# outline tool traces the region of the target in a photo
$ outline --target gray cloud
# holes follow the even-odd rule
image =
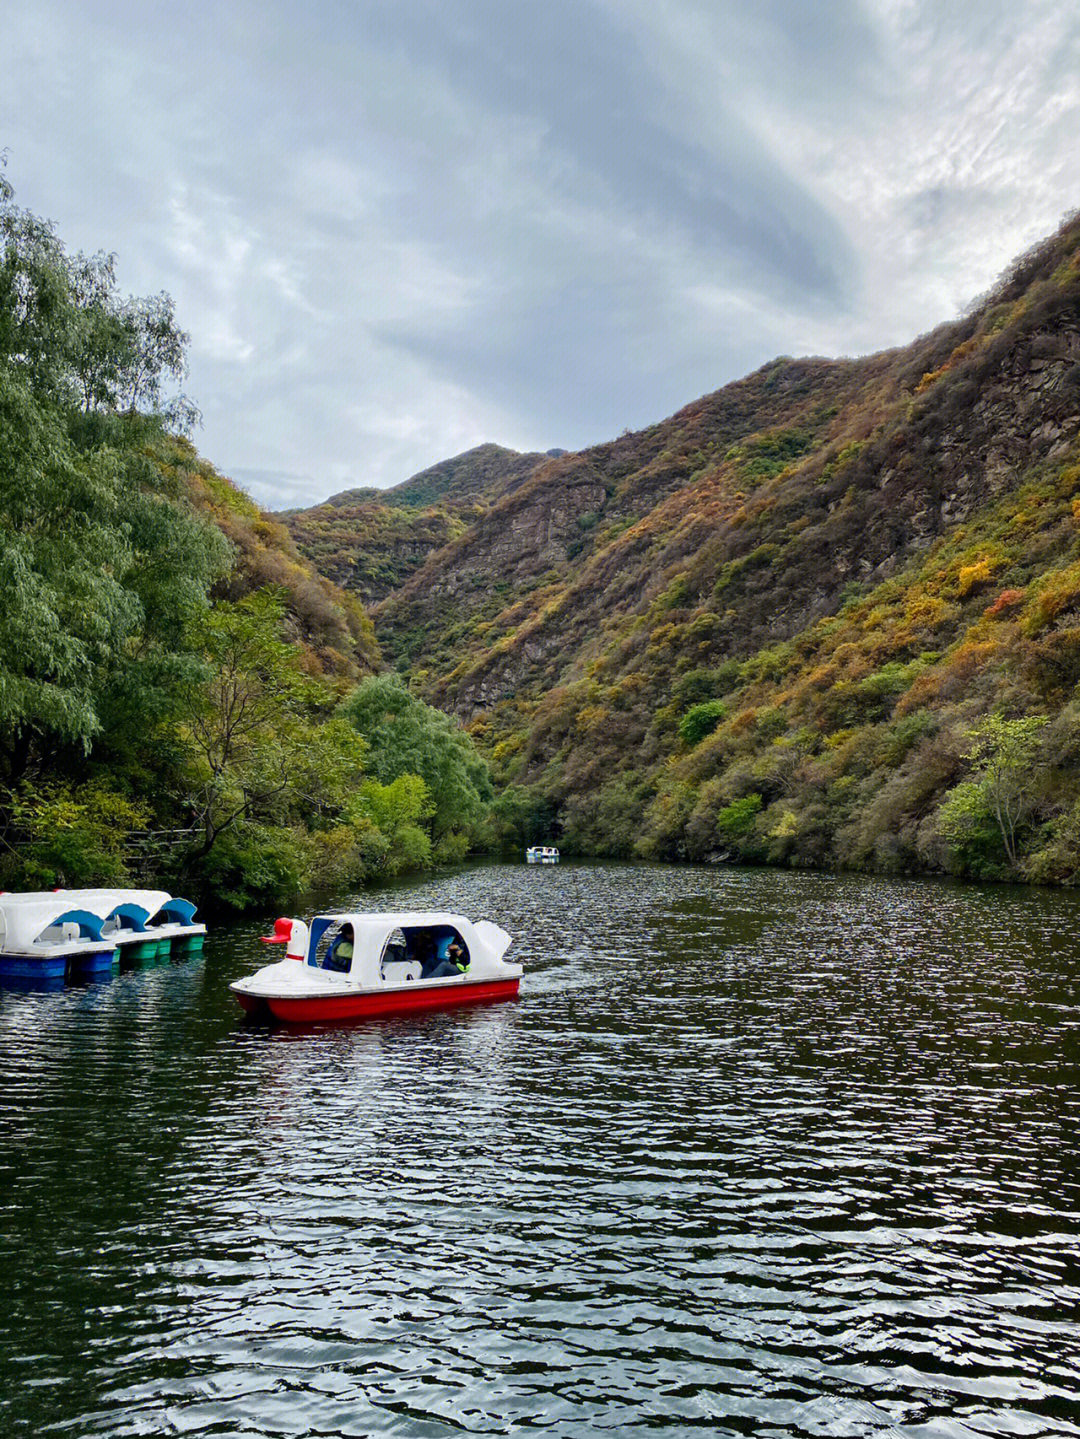
[[[369,0],[301,6],[292,0],[187,7],[14,0],[6,28],[9,82],[0,96],[0,136],[20,201],[53,218],[72,247],[117,249],[122,281],[136,293],[168,288],[192,337],[190,390],[205,413],[200,448],[269,505],[310,502],[352,484],[389,484],[485,438],[522,448],[574,447],[647,423],[781,352],[855,353],[904,340],[950,314],[1079,200],[1080,16],[1046,0],[1020,8],[988,3],[970,16],[944,0],[841,0],[823,7],[792,0],[488,0]]]

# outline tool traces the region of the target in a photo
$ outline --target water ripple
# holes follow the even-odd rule
[[[0,997],[0,1260],[8,1283],[0,1323],[0,1432],[15,1436],[284,1436],[694,1433],[718,1435],[1080,1438],[1080,954],[1075,896],[819,876],[588,865],[480,868],[376,897],[381,907],[443,906],[496,917],[514,933],[528,976],[520,1004],[304,1032],[249,1029],[234,1013],[225,985],[257,962],[256,925],[217,931],[205,958],[59,994]]]

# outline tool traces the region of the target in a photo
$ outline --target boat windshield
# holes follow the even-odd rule
[[[355,939],[353,925],[347,921],[337,923],[329,923],[320,931],[311,947],[308,963],[313,967],[345,974],[351,969],[354,951]]]

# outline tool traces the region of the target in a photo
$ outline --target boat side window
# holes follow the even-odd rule
[[[470,958],[467,946],[458,931],[449,926],[440,926],[433,931],[435,953],[433,966],[423,974],[425,978],[446,978],[455,977],[466,972],[469,966]]]
[[[405,961],[409,956],[408,944],[404,932],[399,928],[392,931],[386,941],[381,959],[380,972],[387,963]]]
[[[347,922],[342,924],[338,933],[329,946],[324,964],[325,969],[346,974],[351,968],[354,951],[354,934],[352,924]]]
[[[311,947],[308,962],[313,967],[336,972],[348,972],[352,964],[354,941],[353,926],[349,923],[334,924],[322,921],[324,927],[316,931],[316,937]]]

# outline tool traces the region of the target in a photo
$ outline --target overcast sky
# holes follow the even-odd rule
[[[575,448],[654,421],[781,353],[857,354],[903,342],[954,314],[1080,200],[1080,0],[498,0],[231,0],[231,4],[5,0],[0,135],[18,202],[53,219],[70,248],[115,250],[122,286],[138,294],[168,289],[191,336],[189,391],[205,416],[198,447],[266,506],[312,503],[352,484],[388,485],[485,439],[520,449]]]

